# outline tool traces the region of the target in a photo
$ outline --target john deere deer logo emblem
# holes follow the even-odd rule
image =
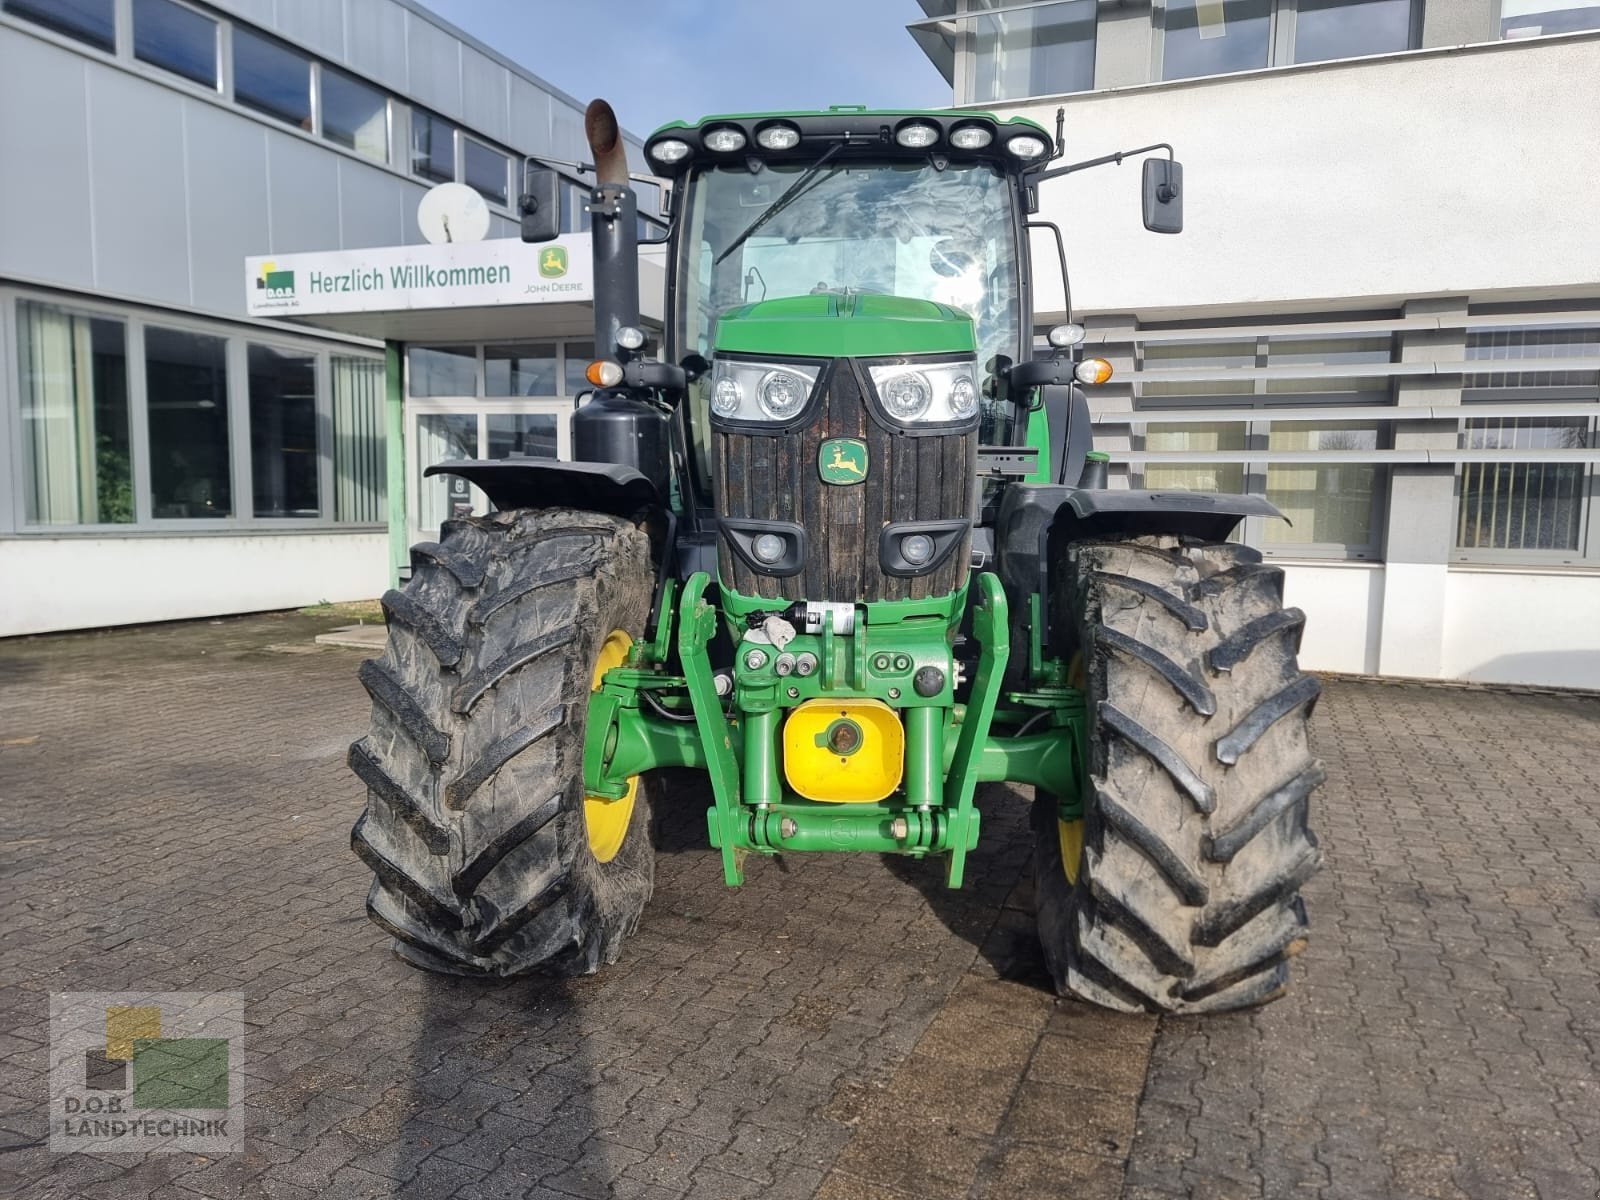
[[[567,250],[561,246],[550,246],[545,248],[541,254],[539,264],[539,274],[546,278],[559,278],[566,274],[568,267],[568,259]]]
[[[869,463],[869,452],[866,443],[858,439],[848,438],[838,438],[824,441],[819,448],[818,463],[819,475],[823,482],[835,485],[849,485],[863,482],[867,476]]]

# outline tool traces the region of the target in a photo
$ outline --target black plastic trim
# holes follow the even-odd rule
[[[803,572],[807,561],[808,541],[805,528],[797,523],[718,517],[718,528],[741,561],[754,572],[771,577],[790,577]],[[752,544],[759,535],[773,533],[785,538],[786,548],[784,557],[775,563],[764,562],[755,555]]]
[[[482,490],[497,509],[577,508],[629,517],[644,508],[660,504],[657,487],[638,469],[620,464],[517,459],[513,460],[462,460],[442,462],[424,469],[424,476],[451,475],[462,477]]]
[[[882,570],[889,575],[907,577],[926,575],[938,569],[961,542],[971,526],[970,520],[963,519],[902,522],[889,523],[880,534],[879,561]],[[926,563],[914,565],[908,562],[899,551],[903,538],[917,533],[926,534],[934,541],[934,553]]]

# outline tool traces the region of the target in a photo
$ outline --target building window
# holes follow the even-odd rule
[[[412,346],[408,352],[409,395],[413,397],[474,397],[478,396],[477,373],[477,353],[475,347],[469,346]]]
[[[379,523],[387,519],[384,507],[387,476],[385,421],[384,417],[385,371],[382,361],[333,354],[331,360],[334,490],[334,517],[341,522]]]
[[[73,313],[24,300],[18,304],[18,315],[25,520],[30,524],[114,524],[134,521],[130,449],[125,326],[119,321]]]
[[[320,67],[322,136],[379,163],[387,163],[389,158],[389,102],[384,93],[330,67]]]
[[[253,516],[269,518],[315,518],[321,515],[317,426],[316,365],[314,355],[251,344],[247,350]]]
[[[1392,338],[1273,335],[1214,342],[1152,341],[1143,348],[1136,384],[1140,408],[1163,411],[1167,419],[1143,425],[1142,444],[1146,451],[1217,452],[1218,462],[1148,463],[1143,469],[1143,486],[1151,489],[1209,491],[1263,495],[1283,512],[1290,522],[1262,521],[1255,537],[1268,552],[1376,557],[1381,536],[1380,516],[1387,479],[1385,467],[1360,458],[1387,445],[1388,424],[1361,411],[1390,402],[1390,382],[1385,374],[1362,373],[1360,366],[1392,361]],[[1350,419],[1299,420],[1262,411],[1259,418],[1183,423],[1170,420],[1181,411],[1298,409],[1309,418],[1308,408],[1350,408]],[[1271,454],[1310,453],[1346,454],[1354,461],[1270,461]],[[1229,462],[1224,456],[1246,451],[1266,452],[1267,461]]]
[[[137,59],[214,89],[218,84],[217,41],[217,22],[195,10],[169,0],[133,0],[133,50]]]
[[[553,343],[485,345],[485,397],[553,397],[560,394],[558,347]]]
[[[1580,463],[1512,463],[1466,463],[1461,466],[1456,544],[1460,550],[1486,549],[1578,552],[1589,468]],[[1459,444],[1466,449],[1539,451],[1586,448],[1590,422],[1580,419],[1496,418],[1464,421]]]
[[[1600,0],[1502,0],[1500,16],[1500,38],[1508,39],[1600,29]]]
[[[452,515],[455,504],[471,504],[471,493],[466,481],[457,477],[441,476],[425,477],[423,473],[431,465],[441,462],[477,459],[478,416],[470,413],[435,413],[418,415],[417,477],[415,483],[418,508],[419,528],[436,530]]]
[[[575,184],[565,183],[560,187],[560,227],[563,234],[589,232],[591,225],[591,215],[587,207],[591,191],[586,187]]]
[[[151,515],[157,519],[227,518],[233,512],[230,459],[226,346],[225,338],[153,326],[145,327],[146,401],[150,454]]]
[[[573,396],[590,389],[592,385],[586,380],[586,370],[596,356],[593,341],[569,341],[564,344],[565,373],[566,394]]]
[[[264,38],[236,25],[232,31],[235,99],[242,105],[308,131],[312,129],[310,91],[311,64],[310,59],[274,41]]]
[[[1149,464],[1144,469],[1144,486],[1150,490],[1215,492],[1238,494],[1246,490],[1243,464],[1197,462],[1178,464]],[[1150,451],[1209,452],[1227,452],[1244,451],[1247,447],[1247,427],[1241,424],[1196,423],[1150,425],[1144,437],[1145,448]]]
[[[419,177],[436,182],[450,182],[455,180],[455,127],[441,118],[420,109],[413,108],[411,115],[411,172]]]
[[[502,205],[507,204],[509,163],[507,156],[469,138],[465,138],[463,156],[464,182],[479,192],[487,200]]]
[[[1280,65],[1307,63],[1401,51],[1416,46],[1417,22],[1415,0],[1168,0],[1154,9],[1159,29],[1160,78],[1167,81],[1225,74]]]
[[[1556,452],[1588,449],[1599,445],[1594,418],[1532,411],[1575,403],[1590,405],[1600,399],[1600,371],[1549,369],[1549,360],[1600,357],[1600,328],[1542,329],[1522,327],[1474,331],[1468,335],[1466,357],[1492,368],[1464,377],[1462,404],[1495,404],[1497,413],[1462,421],[1458,445],[1467,450]],[[1569,561],[1600,551],[1590,530],[1595,508],[1595,477],[1591,463],[1549,461],[1462,463],[1458,472],[1456,546],[1464,558],[1528,557]],[[1543,360],[1535,370],[1517,371],[1517,363]],[[1514,411],[1525,404],[1531,410],[1525,417]]]
[[[1296,0],[1292,26],[1293,63],[1307,63],[1372,55],[1408,49],[1415,44],[1412,39],[1413,0]]]
[[[1273,521],[1266,537],[1273,544],[1288,546],[1334,545],[1366,550],[1379,540],[1374,518],[1381,500],[1378,487],[1381,468],[1374,463],[1268,463],[1265,476],[1265,495],[1288,519],[1289,524]],[[1343,453],[1379,450],[1380,426],[1376,423],[1341,421],[1317,423],[1272,423],[1267,436],[1267,450],[1274,452],[1330,451]]]
[[[115,52],[114,0],[3,0],[0,10],[109,52]]]
[[[487,454],[488,459],[503,459],[511,457],[535,457],[553,459],[557,457],[557,417],[551,414],[515,414],[490,414],[486,416]]]
[[[991,4],[997,11],[971,16],[966,23],[970,33],[972,76],[967,98],[968,104],[1083,91],[1093,89],[1097,0],[1070,0],[1066,2],[1010,9]]]

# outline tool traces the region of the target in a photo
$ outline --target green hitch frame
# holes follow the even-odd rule
[[[1006,781],[1034,786],[1054,797],[1065,818],[1081,814],[1080,780],[1084,777],[1085,698],[1072,687],[1050,686],[1048,670],[1035,691],[1000,693],[1011,649],[1007,602],[998,576],[979,574],[971,627],[980,652],[967,704],[921,703],[900,707],[906,738],[902,792],[884,802],[843,804],[803,799],[783,784],[778,737],[784,710],[775,704],[729,716],[716,689],[708,651],[724,614],[705,598],[712,578],[702,571],[668,594],[677,611],[666,603],[654,634],[636,647],[627,665],[610,670],[591,697],[585,739],[584,784],[589,797],[621,798],[630,777],[661,766],[684,766],[708,772],[714,804],[707,812],[709,840],[721,853],[725,883],[742,884],[744,854],[847,850],[912,855],[947,854],[947,884],[961,887],[967,854],[977,845],[980,821],[974,798],[978,783]],[[866,630],[857,630],[839,684],[858,687],[868,679]],[[661,693],[665,704],[681,705],[685,691],[692,707],[676,721],[640,706],[645,692]],[[824,673],[835,661],[832,622],[822,630]],[[681,676],[663,671],[675,640]]]
[[[1008,608],[1000,578],[991,572],[979,575],[980,600],[973,612],[973,632],[981,647],[978,667],[944,786],[945,807],[953,813],[946,881],[950,888],[959,888],[963,881],[966,854],[977,844],[979,815],[973,804],[980,761],[989,735],[1010,650]]]
[[[705,749],[715,806],[707,812],[711,842],[721,850],[725,882],[732,887],[743,883],[742,865],[737,851],[740,815],[740,766],[730,723],[724,715],[715,685],[707,648],[717,632],[718,611],[702,598],[712,578],[704,571],[693,574],[683,588],[680,603],[678,640],[679,656],[689,691],[700,739]]]

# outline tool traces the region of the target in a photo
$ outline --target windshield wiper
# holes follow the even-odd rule
[[[798,198],[804,189],[816,179],[820,171],[842,147],[844,143],[838,142],[828,149],[805,171],[726,248],[714,261],[713,265],[718,265]]]

